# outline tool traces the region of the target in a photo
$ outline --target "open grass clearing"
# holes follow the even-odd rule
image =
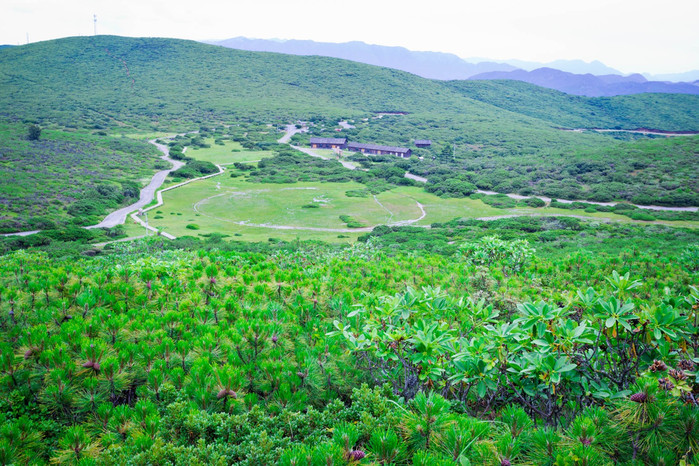
[[[338,216],[347,215],[367,227],[385,224],[404,224],[416,226],[427,226],[435,222],[445,222],[459,217],[470,218],[495,217],[513,215],[570,215],[602,220],[606,219],[628,223],[642,223],[617,214],[545,208],[496,209],[476,199],[446,199],[424,192],[420,187],[400,187],[377,195],[364,198],[347,197],[344,192],[364,187],[355,183],[324,183],[266,184],[245,182],[242,177],[232,178],[224,176],[198,181],[163,194],[165,205],[150,211],[149,220],[151,225],[177,236],[217,233],[231,235],[231,239],[262,241],[272,238],[291,240],[298,238],[331,241],[354,241],[359,234],[365,233],[362,229],[350,229]],[[673,222],[673,225],[697,227],[696,222]],[[423,206],[425,214],[421,220],[422,212],[418,203]],[[187,225],[196,225],[198,229],[187,228]]]
[[[245,182],[242,178],[231,178],[224,175],[195,183],[164,193],[164,206],[153,210],[150,219],[152,225],[178,236],[193,232],[186,229],[186,225],[193,223],[199,226],[197,232],[204,233],[218,232],[227,234],[254,231],[257,227],[250,225],[264,225],[265,236],[280,236],[276,233],[289,232],[283,236],[295,238],[298,234],[305,238],[308,234],[330,240],[340,234],[357,235],[340,220],[339,215],[347,215],[367,226],[419,219],[422,213],[415,200],[401,193],[391,192],[365,198],[349,198],[344,193],[352,189],[363,189],[362,185],[354,183],[324,183],[262,184]],[[157,210],[162,213],[153,215]]]
[[[237,142],[227,140],[223,141],[223,145],[214,143],[214,139],[208,138],[204,141],[211,146],[207,148],[188,147],[186,155],[200,161],[206,161],[220,165],[232,164],[236,162],[244,163],[249,162],[258,161],[263,158],[273,157],[274,151],[250,151],[245,149]]]

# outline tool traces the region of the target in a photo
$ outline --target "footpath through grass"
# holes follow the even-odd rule
[[[192,183],[163,194],[164,205],[150,212],[149,220],[151,225],[177,236],[203,236],[220,233],[246,241],[265,241],[270,238],[335,241],[352,241],[366,230],[349,228],[340,217],[348,217],[367,228],[383,225],[408,225],[425,227],[437,222],[447,222],[455,218],[489,218],[517,215],[532,215],[536,216],[557,215],[586,217],[592,220],[639,223],[618,214],[547,208],[526,208],[498,209],[471,198],[445,199],[426,192],[421,187],[399,187],[374,196],[350,197],[345,193],[362,190],[364,186],[357,183],[333,183],[311,182],[287,184],[256,183],[248,182],[242,177],[231,178],[227,172],[219,176]],[[673,222],[673,225],[698,227],[697,222]]]

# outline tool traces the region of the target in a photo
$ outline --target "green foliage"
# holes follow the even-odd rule
[[[589,148],[578,147],[571,151],[562,153],[531,154],[520,151],[501,154],[496,157],[484,151],[476,151],[448,163],[428,159],[411,161],[409,171],[428,178],[427,190],[438,194],[449,193],[447,187],[460,183],[469,183],[480,189],[504,193],[545,196],[553,199],[586,200],[598,202],[625,201],[641,205],[682,206],[695,206],[699,204],[694,173],[699,137],[680,137],[623,142],[609,141],[603,147]],[[600,211],[616,211],[617,208],[580,203],[571,204],[551,203],[556,208],[578,208],[593,207]],[[496,200],[505,207],[515,207],[515,201],[501,196],[477,196],[486,202],[495,204]],[[662,219],[667,214],[653,211],[652,215]]]
[[[366,226],[351,217],[347,215],[340,215],[339,218],[342,222],[346,223],[347,227],[350,228],[362,228]]]
[[[367,190],[349,190],[345,193],[347,197],[357,197],[364,198],[368,197],[369,194]]]
[[[327,160],[316,158],[311,158],[304,154],[286,149],[279,152],[275,157],[264,159],[258,162],[257,168],[249,172],[249,181],[265,183],[287,183],[315,181],[340,183],[353,181],[366,184],[367,190],[347,190],[348,197],[367,197],[369,193],[376,194],[390,189],[398,185],[412,184],[411,181],[403,177],[405,170],[389,164],[382,165],[369,171],[355,170],[348,170],[335,160]]]
[[[5,233],[37,229],[47,229],[54,225],[64,225],[69,222],[70,216],[84,218],[83,224],[88,224],[98,216],[123,205],[132,203],[139,198],[141,180],[153,173],[155,148],[144,142],[123,138],[97,137],[87,133],[78,133],[54,129],[44,129],[41,139],[27,140],[24,126],[14,123],[0,122],[0,200],[4,206],[0,214],[0,232]]]
[[[99,36],[47,42],[0,50],[0,109],[44,126],[41,140],[28,141],[20,124],[6,122],[1,140],[3,179],[23,178],[3,188],[3,203],[18,209],[2,213],[5,230],[31,225],[48,231],[34,237],[2,239],[0,262],[0,457],[1,463],[216,464],[533,464],[688,463],[697,461],[698,313],[696,231],[658,226],[607,225],[570,218],[512,218],[488,222],[458,219],[429,228],[379,227],[350,247],[270,239],[266,244],[231,243],[219,235],[109,245],[103,256],[83,257],[80,244],[105,234],[77,226],[138,196],[138,180],[152,172],[154,158],[131,157],[146,152],[144,143],[108,135],[119,127],[200,130],[172,140],[173,156],[186,160],[182,147],[204,148],[231,138],[249,150],[274,150],[278,156],[235,168],[256,182],[359,181],[367,187],[346,195],[367,196],[406,182],[405,171],[428,177],[427,189],[446,197],[466,197],[478,188],[570,199],[625,200],[676,205],[696,204],[696,138],[616,144],[605,136],[562,132],[551,125],[696,127],[695,96],[648,96],[606,99],[570,97],[513,83],[448,83],[426,80],[404,73],[318,57],[291,57],[226,50],[186,41]],[[434,139],[438,144],[410,160],[356,157],[365,170],[347,170],[335,161],[310,159],[274,142],[278,135],[265,124],[307,119],[313,134],[322,134],[347,115],[355,117],[354,139],[397,144],[419,137]],[[62,193],[31,210],[26,187],[34,183]],[[190,160],[175,176],[189,178],[217,171],[213,164]],[[612,211],[645,220],[671,214],[640,212],[627,204]],[[57,159],[44,174],[33,171],[50,154]],[[518,204],[505,196],[491,196],[486,202],[496,205]],[[406,114],[371,119],[373,111],[399,110]],[[344,214],[341,218],[351,229],[364,226]],[[77,165],[95,173],[68,174]],[[572,205],[601,211],[606,206]],[[67,214],[76,220],[64,227]]]
[[[37,141],[40,139],[41,133],[41,128],[39,125],[33,124],[28,126],[27,131],[27,139],[31,141]]]
[[[508,268],[514,271],[520,271],[527,261],[531,258],[535,251],[529,244],[527,240],[505,241],[496,236],[484,237],[477,243],[464,244],[459,247],[459,252],[464,259],[470,263],[484,265],[490,265],[498,263],[502,264],[503,269]]]
[[[0,333],[0,390],[3,394],[0,447],[5,462],[75,462],[209,464],[343,464],[347,462],[477,464],[524,461],[553,464],[578,461],[603,462],[659,458],[692,460],[696,454],[695,360],[697,352],[695,290],[665,282],[694,283],[680,262],[669,262],[660,274],[639,278],[628,270],[646,270],[646,256],[621,255],[628,268],[617,274],[618,256],[532,256],[517,269],[501,267],[510,260],[501,252],[521,242],[487,237],[475,246],[484,248],[484,260],[377,249],[372,241],[344,249],[320,245],[279,243],[227,252],[234,244],[212,240],[209,250],[178,250],[185,244],[159,241],[114,245],[111,256],[65,260],[51,259],[44,253],[20,251],[0,257]],[[551,226],[541,220],[526,219],[518,227]]]
[[[443,197],[454,197],[456,198],[468,196],[476,191],[476,186],[470,182],[469,178],[463,175],[454,177],[452,172],[451,174],[434,175],[429,177],[425,189],[427,191]]]
[[[574,96],[522,82],[505,80],[487,81],[472,81],[451,81],[449,85],[470,98],[505,109],[528,115],[563,127],[574,128],[660,128],[664,126],[668,129],[693,128],[697,131],[696,122],[691,120],[692,111],[686,112],[669,113],[662,115],[655,114],[651,109],[657,96],[653,94],[640,94],[627,96],[590,98]],[[671,108],[674,104],[680,109],[688,110],[693,104],[694,99],[685,99],[680,95],[664,95],[663,97]]]
[[[188,179],[201,177],[210,174],[216,173],[220,170],[213,163],[206,161],[189,160],[184,167],[182,167],[177,170],[170,172],[169,176]]]

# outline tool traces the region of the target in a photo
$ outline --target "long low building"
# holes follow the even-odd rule
[[[412,151],[408,148],[371,144],[355,143],[351,142],[347,144],[347,150],[364,153],[364,154],[383,155],[392,155],[404,158],[410,158]]]
[[[345,149],[347,146],[347,138],[325,138],[311,137],[310,142],[311,148],[328,149]]]

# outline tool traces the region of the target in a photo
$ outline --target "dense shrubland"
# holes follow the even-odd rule
[[[106,257],[60,260],[43,253],[19,251],[0,257],[1,402],[0,454],[3,462],[161,463],[324,464],[366,463],[421,464],[585,464],[691,462],[697,453],[697,327],[699,257],[678,230],[667,229],[654,250],[616,253],[574,253],[558,247],[552,255],[536,237],[556,227],[590,235],[593,227],[571,219],[510,219],[498,225],[503,237],[492,236],[486,222],[456,223],[435,229],[435,235],[458,229],[462,234],[449,255],[428,254],[403,243],[400,252],[385,241],[401,229],[389,229],[349,249],[310,244],[246,245],[227,252],[228,244],[212,237],[209,250],[184,250],[188,240],[115,244]],[[608,226],[606,232],[628,238],[648,236],[641,227]]]
[[[82,225],[97,223],[100,216],[120,206],[132,203],[139,198],[142,178],[151,174],[161,161],[155,157],[156,149],[144,142],[123,138],[107,137],[86,132],[77,133],[54,129],[43,129],[40,139],[28,140],[26,126],[18,123],[0,123],[0,233],[53,228],[57,225],[77,224]]]
[[[219,172],[217,167],[213,163],[206,161],[188,160],[186,165],[174,171],[170,172],[169,176],[176,178],[180,178],[191,179]]]
[[[364,184],[371,193],[376,194],[390,189],[399,185],[414,185],[413,181],[404,177],[405,169],[389,164],[376,164],[371,170],[349,170],[341,165],[338,161],[313,158],[294,150],[281,150],[273,157],[261,160],[255,167],[238,164],[230,176],[246,175],[250,181],[265,183],[289,183],[315,181],[340,183],[354,181]]]
[[[616,143],[602,149],[580,149],[568,154],[552,156],[548,154],[533,156],[520,153],[496,158],[479,150],[458,152],[456,159],[448,160],[437,157],[427,157],[423,160],[412,159],[406,170],[428,178],[427,190],[451,197],[460,197],[468,195],[476,188],[506,193],[518,193],[524,195],[538,195],[571,200],[577,199],[602,202],[615,201],[625,201],[642,205],[699,206],[699,188],[695,174],[699,157],[699,136],[669,139]],[[471,189],[452,189],[457,182]]]

